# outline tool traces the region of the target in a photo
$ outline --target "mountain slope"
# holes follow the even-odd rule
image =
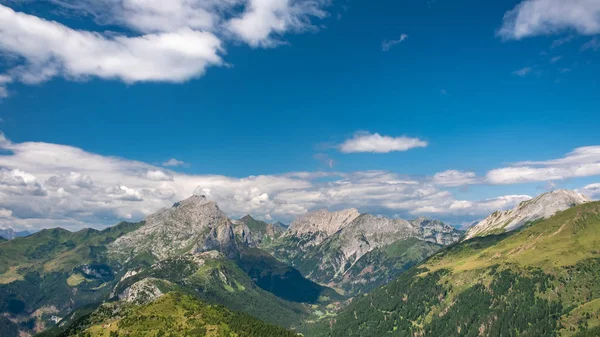
[[[283,235],[285,240],[295,243],[300,253],[311,247],[318,245],[327,238],[349,224],[361,214],[355,209],[340,210],[342,211],[331,212],[324,210],[320,210],[308,213],[294,220],[290,225],[287,232]]]
[[[165,259],[151,266],[132,270],[113,288],[112,295],[122,299],[128,298],[130,302],[144,302],[146,298],[151,297],[172,291],[178,291],[191,294],[208,302],[220,304],[237,311],[244,312],[265,321],[276,324],[290,326],[296,324],[309,314],[303,305],[286,301],[279,298],[257,286],[249,276],[241,270],[235,263],[216,251],[212,251],[199,254],[188,254]]]
[[[194,196],[177,203],[170,208],[163,209],[147,217],[144,226],[133,232],[118,239],[109,245],[109,249],[112,256],[121,260],[125,260],[142,255],[150,255],[154,261],[191,252],[201,252],[213,250],[217,250],[234,259],[237,255],[239,248],[235,239],[233,225],[227,216],[221,211],[216,203],[208,200],[203,196]]]
[[[120,302],[104,303],[100,308],[92,313],[81,318],[64,331],[58,331],[53,334],[47,332],[44,336],[55,336],[59,337],[78,336],[94,337],[125,336],[201,336],[228,337],[232,336],[243,337],[291,337],[297,335],[286,329],[265,323],[247,315],[233,312],[223,307],[207,304],[193,297],[176,292],[171,292],[145,305],[138,305]]]
[[[122,223],[102,231],[86,229],[73,233],[63,229],[42,230],[30,236],[0,243],[0,313],[11,320],[0,322],[0,330],[2,325],[14,325],[19,330],[25,332],[34,332],[42,330],[45,325],[52,324],[52,316],[62,317],[75,308],[100,301],[107,297],[118,271],[111,267],[106,254],[106,245],[118,237],[139,228],[142,223]]]
[[[274,224],[268,224],[265,222],[254,219],[249,215],[247,215],[234,222],[234,231],[239,239],[251,246],[256,247],[268,246],[276,239],[280,237],[287,229],[282,227],[278,223]]]
[[[458,241],[462,233],[439,221],[421,218],[411,221],[392,219],[363,213],[348,223],[338,222],[324,228],[339,228],[335,233],[327,234],[333,230],[320,229],[318,221],[306,221],[318,215],[318,219],[336,219],[340,216],[325,215],[322,210],[293,223],[303,225],[295,232],[288,232],[271,247],[267,247],[274,256],[296,267],[309,278],[319,283],[339,289],[349,295],[354,295],[380,285],[394,277],[411,266],[420,262],[445,245]],[[305,244],[305,233],[322,233],[319,237],[321,241],[309,241],[311,244]],[[353,209],[344,213],[354,215]]]
[[[491,234],[499,234],[517,229],[524,225],[528,222],[540,219],[545,219],[553,215],[557,212],[590,201],[587,197],[573,191],[565,190],[558,190],[542,194],[535,198],[521,203],[513,209],[502,212],[495,212],[469,229],[466,235],[465,239],[470,239],[477,236],[483,236]]]
[[[571,336],[600,325],[600,285],[597,281],[600,276],[600,202],[593,202],[574,207],[514,232],[475,238],[446,248],[417,267],[412,268],[395,280],[365,296],[357,299],[332,320],[328,320],[314,330],[312,335],[325,336],[472,336]]]

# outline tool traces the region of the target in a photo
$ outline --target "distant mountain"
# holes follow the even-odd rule
[[[308,213],[294,220],[290,225],[284,236],[288,238],[292,238],[298,242],[298,247],[301,251],[307,248],[318,245],[330,236],[349,224],[361,214],[355,209],[340,210],[342,211],[331,212],[324,210],[320,210]]]
[[[280,223],[268,224],[265,222],[254,219],[251,215],[247,215],[238,220],[234,221],[234,230],[237,236],[244,242],[251,246],[259,247],[271,244],[276,239],[280,237],[287,229],[286,227],[282,227]]]
[[[542,194],[535,198],[527,201],[522,202],[514,208],[503,212],[499,211],[495,212],[469,229],[466,235],[465,239],[470,239],[477,236],[483,236],[491,234],[499,234],[517,229],[529,222],[548,218],[558,212],[580,204],[591,201],[587,197],[574,191],[564,190],[557,190]]]
[[[11,228],[6,228],[4,229],[0,229],[0,237],[5,239],[8,240],[12,240],[18,237],[24,237],[33,234],[33,232],[29,231],[15,231]]]
[[[257,337],[292,337],[298,334],[283,328],[265,323],[245,314],[236,313],[224,307],[212,305],[199,300],[195,297],[178,292],[171,292],[160,296],[146,305],[124,301],[109,302],[102,305],[96,310],[89,314],[83,316],[64,329],[56,329],[42,334],[47,337],[87,336],[91,337],[116,336],[203,336],[226,337],[232,336]]]
[[[275,228],[277,228],[283,232],[285,232],[289,227],[289,226],[279,221],[272,224]]]
[[[290,327],[298,325],[304,321],[330,312],[327,306],[341,299],[336,292],[307,279],[295,269],[278,261],[237,234],[238,227],[243,227],[249,237],[262,244],[272,234],[274,238],[281,233],[277,227],[247,217],[235,224],[221,211],[216,203],[199,196],[194,196],[148,216],[145,221],[137,224],[123,223],[102,231],[87,229],[74,233],[59,228],[41,231],[30,236],[0,243],[0,330],[2,337],[39,332],[59,321],[62,329],[101,302],[118,300],[137,305],[148,304],[170,291],[177,291],[251,315],[270,323]]]
[[[266,247],[275,257],[294,266],[309,278],[319,283],[339,289],[348,295],[366,291],[387,281],[413,265],[421,261],[445,245],[457,242],[461,236],[461,232],[439,221],[422,218],[412,221],[393,219],[367,214],[360,214],[354,208],[337,212],[329,212],[322,210],[306,214],[293,222],[287,232],[270,247]]]
[[[597,336],[600,331],[600,245],[600,202],[589,202],[561,211],[546,219],[507,233],[477,237],[445,248],[421,264],[402,274],[396,279],[364,296],[357,297],[350,305],[333,317],[324,319],[305,335],[310,336],[346,337],[415,336],[431,337],[444,336]]]

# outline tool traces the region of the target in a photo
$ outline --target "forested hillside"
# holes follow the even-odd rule
[[[397,336],[595,336],[600,322],[600,219],[600,202],[578,205],[552,217],[529,225],[515,233],[472,239],[445,249],[390,283],[365,296],[358,297],[336,317],[323,322],[311,332],[315,335],[336,337],[357,336],[366,337]]]

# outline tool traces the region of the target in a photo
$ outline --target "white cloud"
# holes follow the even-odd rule
[[[505,39],[521,39],[534,36],[556,34],[565,31],[575,31],[580,34],[585,35],[591,35],[600,33],[600,2],[596,0],[525,0],[504,15],[503,24],[497,34]]]
[[[554,57],[553,57],[550,59],[550,63],[554,64],[555,63],[556,63],[562,59],[564,57],[560,56],[556,56]]]
[[[0,99],[5,98],[7,98],[9,95],[6,85],[7,84],[12,82],[12,78],[10,76],[6,75],[1,75],[0,73]]]
[[[248,0],[244,13],[239,17],[233,18],[225,24],[228,28],[235,36],[253,47],[271,47],[281,43],[277,38],[286,32],[298,32],[309,30],[316,29],[311,23],[311,17],[323,18],[328,14],[322,9],[329,1],[321,0],[300,1],[284,0]]]
[[[396,40],[384,40],[382,43],[382,51],[386,52],[388,51],[394,46],[403,42],[407,39],[408,39],[408,35],[406,34],[401,34],[400,38]]]
[[[385,171],[362,171],[350,173],[334,172],[295,172],[278,175],[264,175],[239,178],[216,175],[199,175],[183,174],[140,162],[117,157],[104,156],[88,152],[75,147],[38,142],[13,143],[0,134],[0,147],[3,153],[0,157],[0,209],[6,209],[5,217],[0,217],[0,227],[8,225],[24,229],[61,226],[72,230],[88,226],[102,227],[123,220],[137,220],[194,194],[204,194],[216,201],[229,216],[238,217],[248,213],[258,217],[288,221],[310,210],[322,208],[337,209],[355,207],[364,212],[399,214],[409,218],[431,213],[441,218],[456,217],[466,221],[486,216],[492,208],[501,208],[512,203],[514,198],[509,197],[480,201],[457,200],[452,194],[428,183],[432,178],[419,180]],[[464,179],[471,179],[470,174],[462,172]]]
[[[513,75],[518,75],[516,76],[524,77],[531,73],[533,70],[533,68],[531,67],[525,67],[520,69],[519,69],[513,72]]]
[[[344,153],[370,152],[373,153],[387,153],[395,151],[406,151],[415,148],[420,148],[427,147],[428,143],[420,139],[403,136],[398,137],[382,136],[377,133],[372,134],[364,132],[357,132],[353,138],[347,140],[339,146],[339,150]]]
[[[162,163],[163,166],[169,167],[173,167],[182,166],[186,164],[184,161],[178,160],[174,158],[172,158]]]
[[[216,11],[228,9],[240,1],[221,1],[189,0],[172,0],[168,1],[156,0],[50,0],[58,5],[67,7],[72,10],[88,13],[93,15],[99,23],[123,25],[141,32],[157,32],[172,31],[184,28],[190,28],[196,30],[212,30],[219,20]]]
[[[7,83],[13,81],[28,84],[37,84],[59,76],[67,79],[84,80],[94,77],[120,80],[128,83],[143,82],[165,82],[178,83],[202,76],[208,67],[224,65],[225,41],[240,39],[255,47],[275,45],[276,39],[289,32],[300,32],[312,28],[311,19],[327,16],[323,8],[329,3],[325,0],[174,0],[170,1],[154,0],[51,0],[53,4],[65,7],[73,14],[91,14],[99,24],[117,25],[133,30],[127,33],[99,32],[73,29],[63,24],[20,12],[0,4],[0,53],[22,61],[0,77],[0,99],[8,96]]]
[[[2,208],[0,208],[0,217],[3,218],[7,218],[11,217],[12,213],[12,212],[13,211]]]
[[[583,187],[583,188],[577,190],[577,192],[581,193],[595,200],[596,200],[600,199],[600,183],[595,183]]]
[[[435,174],[431,182],[436,185],[452,187],[468,185],[468,184],[472,184],[477,183],[476,174],[472,172],[467,172],[455,170],[449,170]]]
[[[95,76],[106,79],[119,79],[127,82],[156,81],[180,82],[202,75],[209,65],[220,65],[222,61],[219,52],[221,48],[221,41],[212,33],[193,30],[186,28],[171,32],[129,37],[119,35],[108,37],[95,33],[72,29],[56,22],[47,21],[31,15],[17,12],[0,4],[0,49],[25,58],[27,63],[10,71],[13,77],[27,83],[37,83],[61,74],[67,77],[78,78]]]
[[[510,167],[495,169],[487,173],[486,179],[489,183],[496,184],[509,184],[524,183],[540,181],[553,181],[562,180],[570,178],[600,175],[600,146],[579,147],[562,158],[544,161],[528,161],[517,163]]]
[[[512,208],[522,202],[530,199],[533,197],[526,195],[508,195],[504,196],[477,201],[453,200],[442,200],[441,203],[418,207],[411,211],[412,214],[426,214],[437,215],[450,214],[470,216],[475,218],[482,215],[487,215],[497,210],[504,210]]]
[[[160,170],[148,170],[146,174],[146,177],[151,180],[156,181],[170,181],[174,179],[171,176]]]

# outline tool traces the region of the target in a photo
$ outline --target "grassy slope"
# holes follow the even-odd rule
[[[449,333],[459,336],[500,334],[508,336],[569,336],[600,324],[600,282],[600,202],[578,205],[547,220],[540,221],[515,233],[474,239],[448,247],[384,287],[356,300],[333,321],[329,321],[315,329],[314,334],[337,336],[378,336],[385,333],[395,336],[408,336],[415,333],[427,336]],[[334,329],[327,327],[331,323]]]
[[[232,312],[224,307],[206,304],[194,297],[175,292],[171,292],[161,297],[148,305],[136,306],[119,303],[107,303],[90,315],[80,320],[60,336],[76,336],[107,337],[116,335],[133,337],[158,336],[201,336],[228,337],[232,336],[245,337],[261,337],[265,336],[282,337],[295,336],[295,333],[282,328],[259,321],[247,315]]]
[[[120,293],[135,282],[148,278],[154,278],[169,281],[173,286],[168,289],[160,289],[164,292],[175,290],[191,294],[209,302],[224,305],[233,310],[244,312],[265,321],[276,324],[288,326],[293,326],[297,324],[309,315],[307,308],[301,304],[285,301],[262,289],[255,284],[249,276],[245,273],[233,262],[224,258],[209,259],[200,267],[185,257],[178,257],[161,262],[152,268],[148,268],[135,275],[124,280],[116,288],[116,293]]]
[[[101,231],[86,229],[73,233],[60,228],[41,231],[29,236],[0,243],[0,313],[7,315],[18,321],[21,329],[28,331],[37,323],[39,328],[52,315],[64,315],[73,308],[102,300],[111,289],[107,284],[113,279],[113,274],[104,257],[105,245],[121,235],[136,229],[140,224],[123,223]],[[89,265],[95,275],[84,275],[83,265]]]
[[[500,263],[504,264],[511,263],[525,267],[529,266],[538,267],[548,271],[561,267],[573,265],[582,260],[588,258],[600,257],[600,203],[595,202],[575,207],[559,213],[548,220],[538,222],[512,235],[504,235],[480,238],[470,240],[461,245],[456,245],[436,255],[426,262],[423,266],[430,270],[449,269],[455,271],[466,271],[484,268]]]

